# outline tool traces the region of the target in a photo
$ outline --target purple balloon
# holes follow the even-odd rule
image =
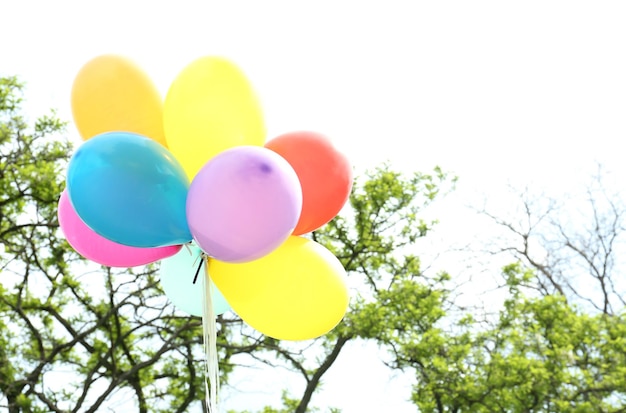
[[[194,178],[189,189],[186,208],[188,224],[193,237],[200,248],[211,257],[226,262],[241,263],[257,259],[269,253],[279,246],[290,236],[298,221],[302,207],[302,189],[297,175],[289,163],[277,153],[263,147],[251,146],[239,146],[223,151],[207,162]]]

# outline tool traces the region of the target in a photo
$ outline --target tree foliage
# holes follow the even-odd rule
[[[489,254],[505,255],[512,262],[502,269],[500,296],[504,297],[504,304],[495,314],[467,313],[459,322],[452,322],[441,313],[427,328],[406,328],[419,315],[410,307],[399,307],[396,315],[400,320],[387,341],[393,349],[395,367],[414,370],[417,378],[412,399],[422,412],[626,412],[626,314],[620,254],[624,247],[624,208],[618,193],[610,193],[599,177],[587,187],[583,203],[568,199],[534,196],[526,191],[519,192],[520,208],[507,215],[498,215],[487,210],[480,211],[505,232],[498,239],[482,240],[490,245]]]
[[[568,303],[563,295],[525,296],[520,290],[520,285],[535,276],[532,271],[515,262],[503,270],[510,295],[496,320],[484,326],[469,315],[448,331],[434,326],[422,335],[415,331],[399,333],[390,340],[395,349],[397,368],[414,368],[418,378],[412,399],[422,412],[567,412],[623,412],[626,404],[626,316],[591,315]]]

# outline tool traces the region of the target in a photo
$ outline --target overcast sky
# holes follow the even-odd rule
[[[495,198],[503,181],[511,180],[554,189],[575,186],[596,160],[618,173],[626,173],[624,154],[626,129],[626,4],[622,1],[433,1],[314,1],[62,1],[0,0],[0,75],[18,74],[27,83],[28,108],[35,114],[54,106],[63,118],[70,120],[69,94],[73,78],[83,63],[101,53],[118,53],[137,60],[165,94],[176,74],[196,57],[216,54],[233,60],[247,74],[261,99],[268,129],[268,139],[290,130],[309,129],[327,134],[342,148],[357,168],[373,167],[386,160],[399,169],[426,171],[436,164],[459,175],[461,195],[492,190]],[[356,351],[341,358],[316,402],[344,408],[344,412],[392,411],[398,413],[415,411],[409,403],[391,406],[393,400],[403,397],[399,380],[390,383],[379,362],[354,374],[350,356],[362,354]],[[247,399],[249,409],[280,396],[281,382]],[[364,392],[351,390],[364,385]]]

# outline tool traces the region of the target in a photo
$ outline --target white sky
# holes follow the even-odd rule
[[[102,53],[120,53],[135,59],[157,83],[164,95],[176,74],[196,57],[219,54],[236,62],[249,77],[263,102],[269,138],[290,130],[309,129],[327,134],[344,150],[358,168],[372,167],[387,159],[399,169],[426,171],[437,164],[460,175],[459,193],[466,195],[485,190],[495,199],[503,181],[525,182],[553,190],[575,186],[597,159],[619,174],[625,173],[623,140],[626,134],[626,3],[622,1],[359,1],[168,1],[56,1],[0,0],[0,75],[16,74],[28,82],[27,97],[33,110],[40,113],[55,106],[63,118],[70,120],[69,93],[74,74],[88,59]],[[330,374],[323,394],[314,401],[344,408],[345,413],[378,411],[409,412],[416,410],[410,404],[394,405],[400,380],[390,384],[378,361],[355,372],[347,354]],[[461,233],[459,216],[453,206],[443,212]],[[357,392],[352,388],[371,385],[377,390]],[[277,386],[274,400],[283,386]],[[368,378],[363,369],[372,369]]]

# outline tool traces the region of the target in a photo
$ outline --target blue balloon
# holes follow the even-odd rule
[[[91,138],[81,145],[71,158],[67,174],[67,189],[70,201],[81,220],[96,233],[119,244],[137,247],[158,247],[183,244],[192,240],[186,217],[186,203],[189,181],[181,165],[165,147],[151,139],[137,134],[125,132],[109,132]]]

